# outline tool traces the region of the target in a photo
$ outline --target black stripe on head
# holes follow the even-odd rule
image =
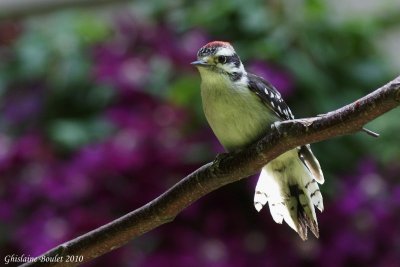
[[[226,63],[229,64],[229,63],[233,63],[235,66],[235,67],[239,68],[239,67],[241,63],[239,56],[237,54],[233,54],[235,55],[227,56],[227,58]]]
[[[216,53],[217,47],[213,46],[205,46],[203,47],[199,50],[197,55],[199,56],[197,57],[202,57],[206,56],[213,55]]]

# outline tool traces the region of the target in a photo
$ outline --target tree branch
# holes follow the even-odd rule
[[[286,151],[305,144],[313,143],[334,137],[359,132],[365,124],[400,105],[400,76],[394,80],[364,97],[350,104],[339,109],[317,117],[287,121],[275,124],[267,135],[255,144],[242,151],[228,154],[224,157],[218,157],[214,162],[206,164],[186,177],[160,196],[142,207],[90,232],[58,246],[39,257],[49,258],[57,255],[65,257],[68,255],[83,256],[83,263],[122,246],[133,239],[165,223],[170,222],[186,207],[203,196],[225,185],[239,180],[257,172],[268,162]],[[39,261],[27,263],[23,266],[66,266],[73,266],[81,263],[66,263],[65,261],[52,263],[43,263]]]

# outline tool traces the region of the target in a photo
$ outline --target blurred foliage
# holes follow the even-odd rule
[[[63,13],[40,19],[29,20],[24,26],[23,33],[14,42],[12,47],[5,48],[9,55],[8,60],[2,61],[0,67],[4,76],[0,83],[6,88],[12,88],[9,93],[3,96],[5,100],[3,106],[9,116],[5,123],[5,131],[22,134],[26,131],[26,121],[32,120],[32,115],[37,115],[42,131],[62,149],[72,149],[106,135],[110,132],[110,126],[98,121],[97,114],[109,104],[113,96],[113,91],[105,86],[93,84],[91,72],[92,59],[89,52],[90,46],[105,40],[111,31],[109,23],[98,19],[95,15]],[[28,110],[23,114],[17,114],[22,111],[17,106],[25,94],[30,94],[31,90],[36,90],[40,97],[35,104],[41,109],[37,114],[33,114]]]
[[[214,39],[229,40],[235,47],[248,69],[270,80],[282,93],[297,117],[312,116],[330,111],[361,97],[394,77],[397,71],[389,68],[385,58],[378,52],[376,36],[400,22],[397,16],[350,19],[340,24],[334,20],[326,3],[320,0],[294,1],[183,1],[139,0],[122,8],[100,9],[92,11],[63,11],[19,21],[0,22],[0,244],[2,253],[38,255],[55,245],[101,225],[145,203],[208,160],[221,149],[208,127],[202,112],[199,90],[200,76],[190,65],[199,47]],[[378,140],[361,133],[322,142],[312,146],[323,167],[327,183],[323,187],[327,211],[320,215],[321,240],[301,243],[289,227],[274,224],[266,210],[256,215],[251,204],[254,181],[237,183],[211,194],[188,209],[172,224],[144,236],[122,249],[87,265],[151,266],[336,266],[353,264],[367,266],[395,266],[399,252],[397,243],[400,200],[398,177],[400,150],[397,144],[399,128],[397,109],[371,123],[368,127],[382,134]]]

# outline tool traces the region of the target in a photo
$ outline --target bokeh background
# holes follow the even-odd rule
[[[199,91],[200,77],[191,64],[199,47],[211,40],[226,40],[232,42],[248,69],[268,79],[279,88],[296,116],[303,117],[325,113],[350,102],[391,80],[400,73],[400,5],[398,1],[326,1],[319,0],[297,1],[170,1],[152,0],[130,1],[86,1],[6,0],[0,2],[0,252],[2,264],[6,254],[36,256],[59,244],[100,226],[150,201],[193,170],[212,159],[222,149],[208,127],[202,112]],[[219,266],[400,266],[400,174],[399,112],[398,108],[369,124],[368,128],[380,133],[382,137],[375,139],[362,133],[333,139],[312,145],[325,173],[326,182],[322,187],[326,211],[319,213],[320,239],[311,238],[305,243],[286,225],[275,224],[266,208],[259,215],[252,206],[256,176],[222,188],[206,196],[181,213],[175,221],[148,233],[125,246],[84,265],[89,266],[133,266],[156,267]]]

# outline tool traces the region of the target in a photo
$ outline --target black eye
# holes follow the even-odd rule
[[[222,64],[225,64],[227,60],[227,57],[225,56],[218,56],[218,62]]]

